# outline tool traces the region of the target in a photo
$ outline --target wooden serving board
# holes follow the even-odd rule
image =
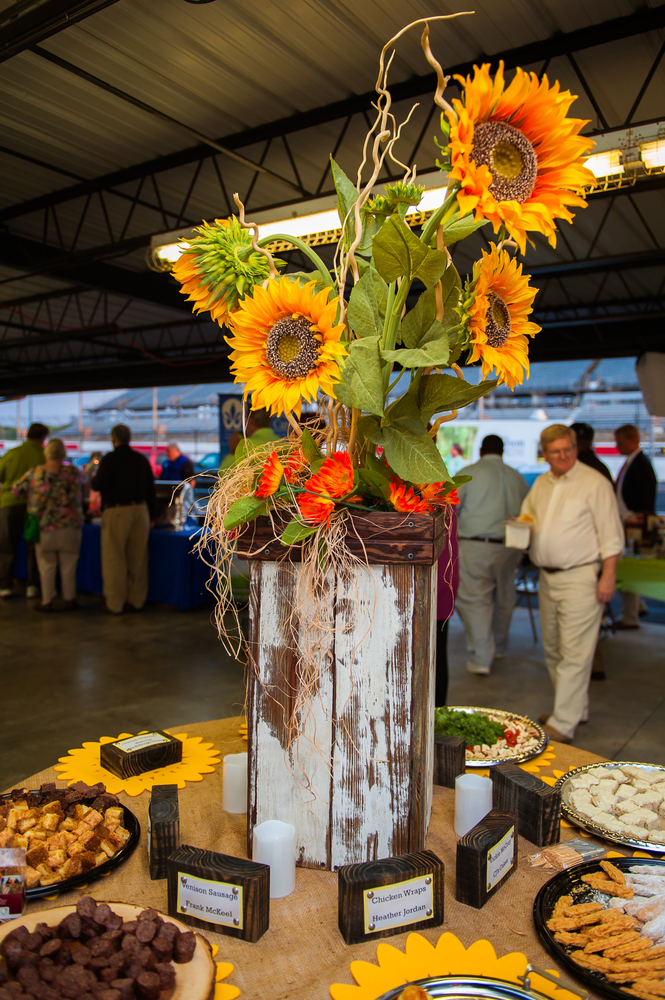
[[[174,990],[161,992],[160,1000],[212,1000],[215,982],[215,965],[213,961],[211,947],[204,937],[196,933],[196,948],[191,962],[184,964],[172,963],[176,973],[176,984]],[[76,911],[76,906],[62,906],[49,909],[44,909],[26,914],[19,918],[0,925],[0,942],[19,925],[24,925],[29,931],[33,931],[38,923],[44,922],[50,925],[56,925],[67,916]],[[114,913],[122,916],[124,921],[134,920],[145,908],[123,903],[108,902]],[[176,925],[182,933],[192,932],[191,928],[163,913],[159,913],[163,920]]]

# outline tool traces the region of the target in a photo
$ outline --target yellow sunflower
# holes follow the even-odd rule
[[[189,245],[173,266],[172,273],[182,286],[181,293],[188,296],[187,300],[195,303],[192,308],[194,312],[210,311],[212,318],[222,325],[228,322],[229,315],[244,296],[251,293],[252,287],[268,278],[270,265],[264,256],[253,249],[251,232],[243,229],[235,215],[227,219],[217,219],[212,225],[205,222],[194,230],[198,234],[188,241]],[[275,261],[276,266],[282,266],[280,261]]]
[[[524,371],[529,372],[528,349],[528,337],[537,334],[541,328],[528,320],[537,290],[529,285],[529,275],[522,275],[522,269],[506,250],[498,251],[494,244],[490,244],[491,253],[483,252],[482,260],[474,264],[472,280],[466,283],[461,309],[462,323],[471,348],[468,363],[481,359],[483,380],[494,367],[498,378],[512,389],[523,381]]]
[[[231,369],[237,383],[245,383],[244,395],[252,394],[252,409],[267,408],[273,416],[292,410],[300,417],[302,399],[312,402],[316,397],[319,388],[334,398],[334,386],[340,375],[339,361],[348,353],[340,341],[344,328],[343,324],[335,324],[339,302],[338,297],[330,298],[330,289],[325,289],[315,294],[313,281],[302,286],[286,277],[268,281],[267,287],[255,286],[252,298],[245,298],[229,318],[234,336],[226,339],[231,348]]]
[[[474,211],[477,220],[490,219],[496,233],[503,224],[524,253],[527,231],[544,233],[552,247],[556,245],[555,219],[573,220],[573,214],[567,206],[586,207],[582,189],[596,184],[595,176],[583,165],[594,142],[578,134],[587,121],[565,117],[576,96],[561,90],[557,80],[551,88],[545,75],[540,82],[536,75],[518,68],[512,82],[505,87],[502,61],[495,78],[491,77],[489,64],[474,67],[474,77],[455,77],[463,87],[463,99],[452,102],[455,111],[446,111],[449,143],[445,151],[450,160],[450,177],[460,183],[458,198],[461,215]]]

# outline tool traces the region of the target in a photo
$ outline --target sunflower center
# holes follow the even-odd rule
[[[538,165],[536,153],[531,143],[521,131],[506,123],[489,121],[475,125],[471,157],[477,165],[484,164],[490,169],[493,178],[489,190],[498,201],[515,201],[522,204],[530,197],[536,182]]]
[[[317,367],[321,345],[310,328],[311,322],[304,317],[287,316],[277,321],[271,329],[267,339],[266,352],[268,363],[279,376],[288,380],[294,380],[304,378]]]
[[[500,348],[504,346],[511,334],[511,323],[509,310],[502,298],[495,293],[491,293],[488,298],[489,304],[486,313],[486,327],[485,331],[488,344],[494,348]]]

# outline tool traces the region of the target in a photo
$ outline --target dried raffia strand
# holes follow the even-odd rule
[[[357,433],[357,427],[359,415],[359,409],[353,408],[351,412],[351,425],[348,444],[348,448],[347,449],[351,458],[352,462],[355,462],[356,443]]]
[[[344,408],[342,403],[338,402],[334,405],[333,412],[333,425],[332,448],[333,454],[337,448],[337,444],[340,433],[340,416]]]
[[[244,205],[240,199],[236,191],[233,195],[234,200],[239,210],[239,220],[241,227],[252,231],[252,245],[255,251],[263,256],[268,260],[269,268],[269,280],[275,279],[276,271],[273,257],[267,249],[259,247],[257,242],[259,235],[259,226],[255,223],[247,223],[245,220],[245,212]]]
[[[294,432],[299,438],[302,437],[302,429],[291,411],[285,411],[284,414]]]
[[[334,433],[334,405],[332,397],[328,397],[326,406],[327,410],[327,422],[326,445],[326,453],[329,458],[332,454]]]

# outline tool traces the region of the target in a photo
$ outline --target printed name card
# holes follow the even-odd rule
[[[183,845],[171,853],[167,863],[168,881],[168,914],[186,923],[253,942],[257,942],[269,927],[270,869],[268,865],[254,863],[248,860]]]
[[[408,930],[439,926],[444,920],[444,864],[431,850],[371,862],[344,866],[338,870],[338,926],[347,944],[389,936]]]
[[[483,907],[489,898],[500,888],[517,867],[518,855],[517,818],[515,814],[494,809],[458,841],[456,871],[456,900],[479,909]]]
[[[164,731],[153,731],[101,745],[100,750],[100,763],[102,767],[121,778],[128,778],[152,770],[178,763],[182,760],[182,742]]]

